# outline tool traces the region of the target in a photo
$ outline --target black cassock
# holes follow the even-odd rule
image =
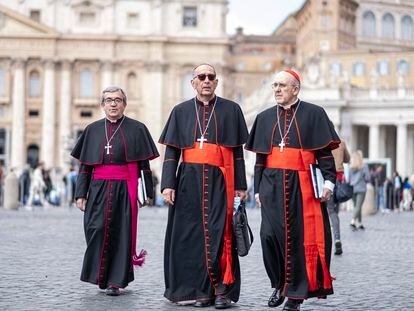
[[[197,139],[200,138],[200,131],[197,125],[194,99],[176,105],[171,113],[160,139],[160,143],[167,145],[164,160],[161,185],[161,190],[168,188],[176,189],[175,205],[169,207],[168,223],[165,240],[164,267],[165,283],[166,289],[164,295],[167,299],[174,302],[198,299],[210,299],[216,295],[225,295],[233,301],[238,301],[240,289],[240,271],[238,258],[233,243],[232,256],[232,270],[235,281],[231,284],[223,284],[222,272],[220,268],[220,259],[223,249],[227,203],[224,175],[219,167],[207,164],[191,163],[182,162],[177,170],[181,154],[187,149],[193,148]],[[206,140],[204,144],[215,144],[232,149],[234,158],[235,190],[246,190],[246,183],[244,161],[242,146],[245,142],[248,134],[244,118],[239,106],[234,102],[218,97],[215,110],[213,114],[214,99],[205,107],[202,102],[196,100],[200,122],[204,131],[211,115],[211,120],[205,135]]]
[[[131,204],[126,180],[104,179],[94,179],[94,172],[103,165],[116,166],[120,167],[129,163],[137,162],[138,174],[144,173],[148,197],[152,197],[152,175],[150,169],[149,160],[157,157],[158,153],[150,134],[143,123],[126,117],[121,126],[120,125],[122,118],[115,123],[107,122],[107,134],[109,139],[115,133],[110,143],[112,147],[107,155],[104,118],[87,126],[74,147],[71,155],[80,161],[79,173],[76,186],[76,198],[87,198],[87,202],[84,217],[84,226],[87,248],[85,253],[81,275],[81,280],[95,284],[102,288],[110,286],[125,288],[134,278],[134,274],[131,256],[131,231],[132,223]]]
[[[322,276],[321,259],[326,263],[325,267],[329,270],[332,243],[329,220],[325,204],[321,204],[319,212],[322,216],[323,228],[319,228],[319,234],[323,235],[324,245],[322,252],[325,258],[319,257],[313,269],[317,278],[315,289],[309,290],[309,284],[304,243],[305,239],[304,210],[300,177],[297,170],[266,167],[266,161],[273,151],[278,156],[282,156],[279,145],[281,138],[277,122],[277,107],[273,106],[258,115],[253,126],[245,148],[257,153],[254,181],[255,193],[259,193],[261,204],[262,221],[260,232],[264,264],[273,288],[283,289],[283,296],[300,299],[325,296],[333,293],[329,271],[326,275],[326,285]],[[285,139],[285,154],[286,148],[298,149],[313,154],[321,169],[323,177],[335,184],[336,176],[334,161],[331,151],[339,145],[340,140],[335,131],[332,123],[325,112],[321,107],[302,101],[298,109],[298,101],[288,109],[279,108],[280,126],[284,136],[292,120],[292,125]],[[296,118],[292,119],[297,108]]]

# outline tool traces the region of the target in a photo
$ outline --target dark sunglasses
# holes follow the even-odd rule
[[[214,81],[216,79],[216,75],[214,74],[200,74],[195,76],[201,81],[205,81],[206,77],[207,77],[209,81]]]

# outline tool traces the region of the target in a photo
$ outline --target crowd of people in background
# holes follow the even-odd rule
[[[349,181],[354,187],[354,195],[352,199],[353,205],[353,218],[351,222],[351,226],[362,225],[361,214],[362,205],[365,199],[368,183],[374,187],[375,204],[374,212],[385,213],[414,210],[414,175],[403,177],[395,170],[391,177],[387,177],[384,165],[378,164],[371,167],[363,163],[363,156],[360,150],[352,153],[349,168]],[[52,206],[71,205],[75,199],[75,192],[76,180],[78,173],[75,167],[71,166],[68,172],[62,176],[62,188],[54,184],[51,177],[51,169],[45,169],[43,163],[39,163],[35,168],[28,165],[24,168],[19,176],[19,200],[22,206],[30,207],[37,206]],[[256,202],[254,197],[253,180],[251,179],[247,190],[246,207],[251,208],[256,207]],[[6,173],[3,166],[0,166],[0,205],[2,205],[4,194],[4,180]],[[150,202],[150,206],[161,207],[164,203],[161,196],[157,196]],[[154,188],[157,188],[159,183],[158,179],[154,174],[153,179]]]

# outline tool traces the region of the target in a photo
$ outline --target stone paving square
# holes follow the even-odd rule
[[[164,284],[163,279],[163,244],[167,215],[167,208],[145,208],[140,210],[138,246],[147,249],[149,254],[145,265],[135,273],[136,280],[118,297],[108,297],[95,286],[79,280],[85,243],[83,232],[83,217],[81,212],[74,208],[50,208],[46,210],[38,208],[33,211],[7,211],[0,208],[0,237],[1,241],[0,256],[0,310],[176,310],[180,311],[201,310],[190,307],[176,306],[167,302],[163,297]],[[332,274],[337,277],[334,286],[335,294],[326,300],[312,299],[302,305],[302,310],[379,310],[383,311],[406,310],[414,310],[414,212],[395,213],[365,217],[364,221],[367,229],[363,231],[352,232],[349,227],[350,212],[340,212],[344,255],[334,256],[332,262]],[[281,310],[282,307],[272,309],[267,307],[267,300],[272,291],[262,261],[259,235],[260,217],[260,209],[248,210],[249,219],[256,239],[249,255],[241,259],[242,287],[240,301],[232,306],[231,310]],[[216,309],[209,307],[206,311]]]

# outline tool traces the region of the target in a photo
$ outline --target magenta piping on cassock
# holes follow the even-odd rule
[[[138,210],[137,197],[138,175],[138,162],[131,162],[125,165],[99,165],[94,167],[93,179],[120,180],[126,180],[131,207],[131,213],[132,217],[131,222],[131,254],[132,264],[136,266],[142,266],[145,261],[145,257],[147,253],[143,248],[137,256],[136,252],[137,226]]]

